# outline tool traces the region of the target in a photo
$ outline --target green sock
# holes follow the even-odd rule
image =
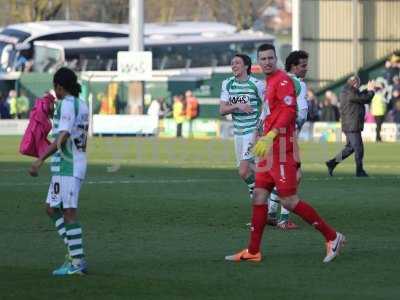
[[[63,215],[61,210],[60,209],[56,209],[55,212],[51,217],[53,221],[59,235],[63,240],[66,246],[68,246],[67,236],[66,235],[66,230]]]
[[[72,224],[67,224],[65,225],[66,229],[66,233],[68,241],[68,245],[69,253],[70,257],[74,260],[79,260],[83,258],[84,256],[82,238],[82,229],[79,223],[70,223]]]
[[[268,214],[271,216],[277,217],[276,216],[278,210],[279,202],[280,204],[276,189],[274,188],[271,193],[268,200]]]
[[[282,221],[288,221],[289,219],[289,214],[290,212],[282,206],[281,209],[280,217],[279,221],[281,222]]]
[[[248,190],[251,198],[252,198],[254,190],[255,184],[255,178],[253,173],[250,174],[252,175],[250,175],[244,180],[248,187]]]

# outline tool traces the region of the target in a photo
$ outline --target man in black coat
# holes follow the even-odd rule
[[[348,80],[339,97],[340,101],[340,107],[342,131],[344,132],[347,142],[343,150],[334,158],[326,162],[328,169],[328,173],[331,177],[335,168],[339,163],[355,152],[356,172],[356,177],[366,177],[368,176],[363,167],[363,162],[364,148],[361,133],[364,127],[365,105],[370,103],[374,95],[374,82],[368,81],[367,90],[362,92],[359,91],[360,83],[360,78],[357,76],[351,76]]]

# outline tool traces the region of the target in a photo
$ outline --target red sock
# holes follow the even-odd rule
[[[300,200],[294,209],[293,212],[300,216],[301,218],[321,232],[327,241],[334,240],[336,237],[336,231],[331,227],[321,218],[313,207],[306,202],[301,200]]]
[[[267,220],[268,207],[265,203],[261,205],[253,205],[252,218],[251,229],[250,240],[249,244],[248,249],[251,254],[255,254],[259,252],[260,251],[260,247],[262,236]]]

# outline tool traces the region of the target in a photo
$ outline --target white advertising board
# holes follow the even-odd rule
[[[152,76],[152,53],[149,51],[143,51],[139,52],[131,51],[120,51],[117,55],[117,69],[120,80],[133,81],[141,81],[150,80]]]
[[[156,116],[142,115],[93,115],[93,134],[97,134],[134,135],[151,135],[157,133],[158,125],[158,119]]]
[[[20,120],[2,119],[4,120],[0,120],[0,135],[23,135],[28,125],[29,120]]]

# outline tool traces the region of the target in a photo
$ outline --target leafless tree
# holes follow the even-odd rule
[[[63,0],[9,0],[9,11],[12,18],[15,22],[40,21],[45,20],[49,20],[54,19],[59,12],[63,5]]]

